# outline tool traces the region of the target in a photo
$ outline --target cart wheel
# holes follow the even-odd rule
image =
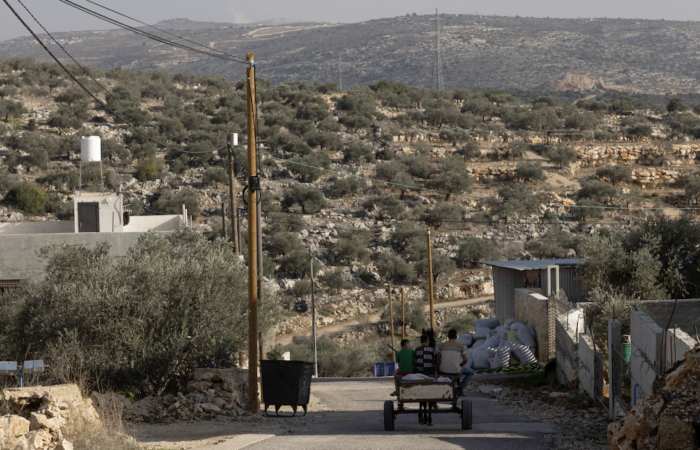
[[[393,401],[386,400],[384,404],[384,427],[385,431],[394,431],[394,406]]]
[[[472,404],[471,400],[467,399],[462,399],[462,430],[472,430]]]

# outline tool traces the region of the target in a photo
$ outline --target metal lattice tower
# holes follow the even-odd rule
[[[442,68],[441,56],[440,33],[440,20],[437,8],[436,9],[435,23],[436,27],[436,43],[434,60],[433,75],[433,88],[440,90],[445,90],[444,84]]]

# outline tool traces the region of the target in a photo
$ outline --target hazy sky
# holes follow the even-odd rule
[[[700,1],[696,0],[516,0],[493,0],[486,2],[455,0],[441,0],[437,3],[414,0],[358,0],[348,1],[326,0],[255,0],[251,1],[229,0],[94,0],[98,3],[148,23],[175,18],[187,18],[192,20],[226,22],[253,22],[277,18],[350,23],[377,18],[391,17],[415,12],[420,14],[430,13],[436,7],[447,13],[474,13],[512,16],[557,17],[611,17],[700,21]],[[74,9],[56,0],[21,0],[50,31],[91,30],[113,28],[107,24]],[[0,3],[0,40],[29,35],[4,3]],[[24,17],[29,17],[17,0],[7,0]],[[72,0],[76,3],[95,9],[101,9],[83,0]],[[29,20],[30,26],[39,27]]]

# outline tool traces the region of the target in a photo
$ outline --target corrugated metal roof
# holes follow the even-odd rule
[[[480,263],[492,266],[522,271],[529,270],[545,270],[548,265],[558,265],[561,267],[579,267],[581,259],[550,259],[548,260],[527,260],[505,261],[479,261]]]

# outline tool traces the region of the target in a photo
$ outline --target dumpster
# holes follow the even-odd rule
[[[310,386],[314,364],[302,361],[266,360],[260,360],[263,397],[263,402],[265,406],[265,414],[268,415],[267,410],[270,405],[274,405],[276,414],[278,416],[280,407],[286,405],[291,407],[295,416],[298,406],[302,406],[305,416],[310,397]]]

